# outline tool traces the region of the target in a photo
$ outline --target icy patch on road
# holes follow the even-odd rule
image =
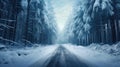
[[[0,51],[0,67],[28,67],[32,64],[39,60],[39,59],[43,58],[44,61],[44,57],[45,58],[49,56],[51,56],[52,53],[56,50],[58,46],[56,45],[52,45],[50,46],[41,46],[34,48],[19,49],[15,50],[17,49],[11,51],[9,50],[4,51]]]
[[[100,52],[96,50],[92,50],[91,48],[87,47],[80,46],[76,46],[69,44],[70,45],[66,44],[65,43],[64,47],[77,56],[79,57],[77,58],[79,58],[87,63],[92,67],[119,67],[120,65],[120,56],[118,56],[120,55],[116,56],[102,52]]]

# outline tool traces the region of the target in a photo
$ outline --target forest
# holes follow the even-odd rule
[[[44,0],[0,0],[0,43],[7,44],[7,45],[11,44],[10,45],[14,44],[21,45],[21,44],[26,45],[31,45],[36,43],[39,44],[53,44],[56,37],[57,28],[56,23],[55,21],[53,12],[52,7],[49,2],[45,2]]]
[[[36,44],[34,43],[41,44],[54,44],[57,38],[58,31],[56,30],[58,29],[53,9],[52,4],[50,1],[38,0],[0,0],[0,43],[7,44],[7,45],[12,44],[21,44],[25,45],[30,44]],[[118,0],[84,0],[86,1],[81,0],[77,0],[75,5],[74,6],[72,13],[69,17],[69,20],[66,25],[65,28],[64,36],[66,36],[67,43],[71,43],[81,45],[88,45],[92,43],[111,44],[116,43],[120,41],[120,1]]]
[[[0,0],[0,67],[120,67],[120,0]]]
[[[69,41],[68,42],[75,44],[82,45],[88,45],[92,43],[98,43],[102,45],[103,44],[112,44],[116,43],[120,41],[120,0],[86,0],[82,1],[84,0],[80,0],[78,1],[77,1],[76,5],[74,5],[73,11],[70,17],[70,19],[66,28],[66,33],[70,33],[68,34],[64,34],[64,35],[69,37],[65,38]]]

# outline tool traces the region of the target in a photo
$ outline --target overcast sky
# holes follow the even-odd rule
[[[66,23],[69,16],[72,10],[73,1],[76,1],[74,0],[52,0],[52,3],[54,8],[55,16],[59,29],[62,31],[65,25],[65,23]]]

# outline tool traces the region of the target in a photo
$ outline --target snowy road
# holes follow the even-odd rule
[[[88,67],[88,65],[81,60],[78,59],[80,58],[76,58],[78,57],[73,54],[68,50],[64,47],[63,46],[59,46],[53,54],[51,58],[50,56],[44,63],[44,64],[41,65],[40,61],[42,60],[40,60],[34,63],[31,67]]]
[[[43,60],[39,59],[37,62],[33,63],[30,67],[119,67],[120,60],[119,60],[120,58],[118,58],[119,56],[118,57],[109,55],[105,53],[101,53],[97,51],[91,50],[90,48],[81,46],[76,46],[68,44],[65,44],[58,46],[56,50],[55,48],[55,52],[54,50],[48,58],[47,55],[45,59],[44,57],[44,63]],[[41,62],[42,60],[42,64]]]
[[[56,44],[58,45],[45,46],[41,46],[36,48],[24,49],[20,49],[11,51],[7,50],[9,51],[0,51],[0,67],[120,67],[120,58],[119,54],[118,56],[113,56],[113,55],[102,52],[96,51],[98,50],[93,50],[89,47],[78,46],[71,44],[64,44],[60,45]]]

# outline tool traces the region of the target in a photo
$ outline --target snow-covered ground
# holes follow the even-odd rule
[[[28,67],[37,61],[41,59],[41,61],[44,57],[44,59],[48,59],[46,58],[52,55],[52,54],[55,50],[55,48],[56,50],[58,46],[56,45],[52,45],[50,46],[41,46],[34,48],[36,47],[32,48],[18,49],[8,50],[4,50],[0,51],[0,67]]]
[[[101,52],[105,53],[103,52],[113,55],[117,55],[115,56],[120,55],[120,41],[119,43],[112,45],[107,44],[103,44],[99,45],[101,44],[96,44],[94,43],[89,46],[87,46],[93,50],[96,50],[100,52]]]
[[[66,51],[64,50],[65,51],[60,50],[57,52],[61,51],[62,53],[65,52],[67,53],[67,50],[72,53],[70,55],[73,54],[79,58],[79,59],[87,64],[91,67],[120,67],[120,58],[119,51],[120,53],[119,47],[120,43],[117,44],[113,46],[106,45],[102,46],[99,45],[99,44],[91,44],[91,45],[86,47],[73,45],[74,44],[66,44],[56,45],[46,46],[42,46],[30,48],[19,49],[7,50],[1,50],[0,53],[0,67],[28,67],[32,65],[33,67],[34,63],[38,62],[38,64],[41,63],[39,64],[44,64],[46,61],[47,60],[51,58],[51,56],[53,56],[57,50],[55,49],[60,48],[59,46],[65,47]],[[68,55],[69,54],[66,54],[64,55]],[[98,48],[98,45],[100,46]],[[111,51],[112,48],[112,53]],[[2,47],[4,47],[3,45]]]
[[[117,55],[112,55],[117,52],[112,52],[111,54],[106,52],[107,51],[102,50],[105,49],[110,52],[112,50],[108,50],[106,49],[111,49],[112,48],[116,51],[118,51],[118,48],[116,48],[112,46],[107,47],[104,45],[105,46],[100,46],[99,44],[99,48],[100,47],[102,48],[96,49],[98,48],[94,49],[97,45],[98,46],[98,44],[94,44],[94,47],[92,43],[91,45],[87,47],[79,46],[75,46],[68,44],[70,45],[66,45],[63,47],[65,47],[71,52],[77,56],[85,62],[89,64],[90,65],[92,66],[90,67],[120,67],[120,55],[119,54]],[[118,46],[120,43],[119,43],[113,46]],[[119,51],[120,52],[120,49]]]

